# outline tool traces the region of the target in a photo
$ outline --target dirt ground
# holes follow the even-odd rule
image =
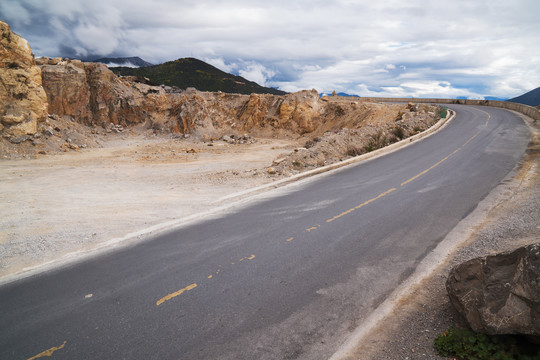
[[[193,214],[203,212],[221,204],[220,198],[275,180],[280,176],[266,172],[274,159],[289,153],[297,146],[293,140],[259,139],[253,144],[229,144],[223,141],[207,142],[189,139],[140,135],[116,134],[100,138],[101,148],[89,148],[63,153],[56,152],[31,159],[5,160],[0,161],[0,229],[0,280],[34,266],[63,258],[70,253],[90,249],[104,242],[160,223],[181,219]]]

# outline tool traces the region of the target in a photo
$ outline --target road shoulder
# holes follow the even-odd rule
[[[465,323],[449,302],[445,287],[447,276],[451,268],[470,259],[510,250],[525,245],[538,242],[540,238],[540,168],[540,124],[533,125],[532,120],[522,116],[531,129],[532,136],[527,152],[522,161],[512,173],[466,218],[450,233],[445,241],[457,242],[460,244],[440,258],[441,262],[435,266],[427,277],[419,276],[417,281],[403,286],[390,296],[389,301],[382,304],[374,313],[375,320],[356,338],[354,343],[350,342],[331,358],[334,359],[383,359],[394,360],[410,358],[419,359],[445,359],[436,354],[433,344],[433,340],[451,326]]]

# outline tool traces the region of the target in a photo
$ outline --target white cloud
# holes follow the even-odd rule
[[[67,54],[113,56],[139,56],[155,64],[188,56],[200,58],[225,71],[240,74],[252,80],[288,91],[314,88],[326,92],[334,90],[352,93],[380,92],[412,95],[432,91],[433,95],[478,96],[491,95],[510,98],[540,85],[540,47],[533,45],[540,44],[540,2],[536,0],[455,0],[451,3],[425,0],[397,1],[340,0],[333,2],[318,0],[276,0],[271,2],[240,0],[221,1],[171,0],[137,1],[127,0],[1,0],[0,17],[11,25],[14,30],[29,40],[34,52],[44,56],[58,56]]]
[[[267,86],[267,82],[269,78],[272,78],[275,74],[275,72],[258,63],[253,62],[248,64],[245,68],[238,70],[239,75],[247,79],[248,80],[253,81],[263,86]]]
[[[227,64],[223,58],[219,57],[214,57],[212,58],[203,58],[202,60],[211,65],[225,72],[231,73],[235,72],[238,66],[236,63],[231,63]]]
[[[31,21],[31,16],[30,11],[25,8],[21,2],[15,1],[11,1],[7,0],[7,1],[0,2],[0,19],[10,19],[11,25],[22,25],[29,25]]]

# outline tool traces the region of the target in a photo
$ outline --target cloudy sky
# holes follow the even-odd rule
[[[137,56],[156,64],[184,57],[194,57],[204,60],[225,71],[240,75],[264,85],[291,91],[314,88],[321,92],[337,91],[363,96],[451,97],[482,98],[488,96],[510,98],[540,86],[540,0],[459,0],[447,1],[425,0],[275,0],[271,1],[241,0],[0,0],[0,19],[8,23],[14,31],[28,40],[36,56],[56,57]]]

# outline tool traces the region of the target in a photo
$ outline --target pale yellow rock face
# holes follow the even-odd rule
[[[11,31],[10,26],[0,20],[0,135],[19,135],[34,134],[37,130],[37,123],[46,119],[48,107],[46,94],[42,86],[41,69],[35,63],[33,54],[27,41]]]

